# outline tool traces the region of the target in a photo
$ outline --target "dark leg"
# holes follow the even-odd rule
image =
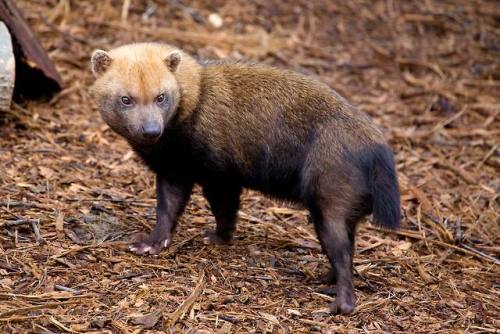
[[[350,313],[354,310],[355,304],[352,279],[352,260],[354,248],[354,226],[349,226],[343,216],[337,214],[325,212],[321,212],[320,214],[316,214],[313,220],[323,249],[330,261],[336,281],[336,299],[330,306],[332,313],[337,314],[346,314]]]
[[[135,243],[130,246],[130,250],[138,254],[158,254],[162,249],[167,247],[171,242],[178,218],[182,213],[189,199],[192,189],[192,184],[176,184],[169,182],[160,176],[157,176],[157,222],[153,230],[145,240]]]
[[[355,221],[347,221],[346,224],[349,239],[353,246],[353,252],[354,250],[355,241],[355,237],[357,222]],[[325,277],[320,281],[327,284],[335,284],[337,280],[337,276],[336,271],[334,266],[332,266],[329,270]],[[325,247],[323,245],[322,247],[324,252],[326,253]]]
[[[204,185],[203,188],[204,195],[209,203],[216,220],[216,227],[215,231],[208,230],[205,234],[211,243],[216,244],[228,244],[232,239],[235,229],[238,207],[239,209],[241,188],[242,187],[230,185],[220,185]]]

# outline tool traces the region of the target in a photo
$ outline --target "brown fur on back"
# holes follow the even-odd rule
[[[341,97],[325,85],[293,72],[255,65],[229,63],[209,66],[202,70],[201,90],[203,95],[198,108],[203,110],[201,120],[211,123],[211,139],[216,146],[247,145],[250,141],[254,146],[271,142],[274,131],[285,131],[281,135],[297,140],[304,140],[313,128],[318,132],[330,127],[338,126],[333,133],[336,141],[349,141],[349,145],[359,145],[384,142],[382,134],[366,116],[351,106]],[[223,136],[220,132],[238,134],[237,136]]]

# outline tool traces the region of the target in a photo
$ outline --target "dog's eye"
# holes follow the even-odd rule
[[[122,104],[126,106],[129,106],[133,104],[131,103],[133,103],[131,98],[127,96],[122,96],[121,99]]]
[[[158,103],[162,103],[166,101],[165,93],[164,95],[163,93],[159,95],[156,98],[156,102]]]

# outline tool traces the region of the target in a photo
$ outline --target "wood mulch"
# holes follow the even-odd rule
[[[496,1],[480,0],[416,1],[367,0],[221,1],[121,1],[16,0],[62,76],[65,86],[61,93],[44,101],[21,101],[0,116],[0,333],[161,333],[166,332],[219,333],[403,333],[498,333],[500,329],[500,146],[500,9]],[[197,189],[181,222],[173,246],[156,257],[134,255],[126,250],[126,242],[154,226],[154,176],[143,167],[124,141],[106,127],[87,91],[93,79],[88,67],[93,48],[108,48],[132,41],[167,41],[203,58],[234,58],[257,61],[306,73],[319,78],[371,115],[385,130],[396,153],[404,214],[402,231],[384,232],[367,223],[360,228],[355,256],[357,309],[351,316],[331,316],[327,304],[333,299],[332,288],[319,282],[328,265],[304,211],[295,210],[252,191],[244,194],[236,240],[229,248],[205,245],[201,232],[215,222],[203,197]],[[216,29],[208,18],[212,12],[223,18],[223,26]]]

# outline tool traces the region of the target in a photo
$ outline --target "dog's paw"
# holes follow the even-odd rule
[[[354,298],[341,298],[337,297],[330,305],[330,309],[331,313],[336,314],[340,314],[344,315],[349,314],[353,312],[355,308],[355,303]]]
[[[216,231],[212,230],[206,230],[204,233],[204,239],[207,243],[215,245],[225,245],[230,244],[232,240],[232,236],[222,236],[216,233]]]
[[[163,249],[168,247],[171,243],[171,238],[166,238],[166,239],[155,241],[146,240],[133,243],[129,246],[129,250],[139,255],[149,254],[154,255],[159,254]]]

